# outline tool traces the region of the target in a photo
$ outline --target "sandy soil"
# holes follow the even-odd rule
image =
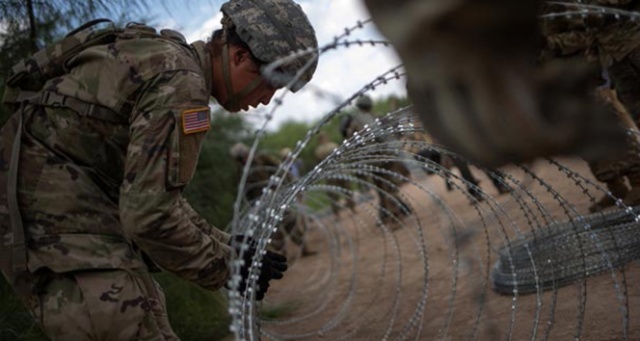
[[[292,265],[285,278],[272,287],[262,308],[263,314],[272,317],[262,320],[263,339],[320,340],[370,340],[393,339],[426,340],[440,339],[449,340],[527,340],[531,339],[566,340],[577,338],[584,340],[615,340],[640,338],[639,308],[640,298],[640,267],[633,262],[622,271],[617,270],[539,295],[499,295],[491,289],[490,271],[497,258],[497,249],[506,242],[552,220],[563,221],[569,215],[586,214],[591,197],[600,197],[599,192],[582,181],[577,182],[545,160],[532,165],[533,172],[552,187],[545,186],[515,167],[505,169],[524,188],[500,197],[485,175],[476,169],[474,173],[481,181],[481,187],[493,198],[474,206],[461,191],[447,192],[441,177],[416,175],[416,185],[406,184],[401,190],[414,207],[415,217],[405,217],[397,230],[384,228],[374,222],[375,201],[361,203],[356,214],[343,210],[339,219],[327,217],[314,221],[308,236],[309,246],[319,254],[302,258],[292,257]],[[585,163],[579,160],[560,160],[565,165],[593,181]],[[524,190],[533,194],[535,201]]]

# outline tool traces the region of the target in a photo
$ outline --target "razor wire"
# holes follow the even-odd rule
[[[636,290],[630,285],[640,278],[640,270],[631,263],[640,257],[640,208],[627,206],[595,180],[583,160],[574,158],[539,160],[529,164],[511,165],[495,170],[470,164],[478,183],[468,180],[456,169],[441,161],[446,158],[469,162],[441,145],[416,138],[425,129],[410,105],[385,114],[343,142],[331,154],[298,180],[286,181],[289,169],[319,131],[358,98],[405,76],[401,65],[381,74],[349,96],[324,96],[336,105],[292,149],[264,187],[262,197],[250,206],[242,205],[240,198],[251,162],[247,162],[234,210],[232,233],[248,235],[259,243],[250,271],[251,286],[243,293],[237,291],[243,255],[232,261],[232,277],[229,283],[229,312],[233,318],[231,329],[236,340],[379,340],[470,339],[554,339],[591,337],[604,327],[612,339],[638,339]],[[318,254],[302,258],[301,250],[287,240],[290,268],[281,281],[274,281],[263,303],[254,300],[255,284],[263,256],[288,211],[303,217],[306,241]],[[315,53],[319,55],[343,48],[389,45],[382,41],[346,39],[370,22],[360,22],[317,51],[300,51],[262,70],[266,76],[278,77],[276,68],[289,60]],[[543,20],[579,15],[601,14],[636,19],[637,13],[578,3],[548,2],[567,6],[567,11],[542,15]],[[286,98],[283,93],[257,133],[248,158],[254,158],[266,126]],[[604,195],[615,199],[615,208],[592,214],[586,209]],[[340,209],[338,214],[310,209],[326,203],[331,196]],[[404,175],[389,167],[398,162],[411,171]],[[509,187],[509,193],[496,192],[492,182]],[[357,203],[353,212],[344,202],[353,198]],[[440,161],[425,156],[440,155]]]

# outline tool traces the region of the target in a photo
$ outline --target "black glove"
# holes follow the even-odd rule
[[[262,258],[262,264],[256,284],[256,300],[262,300],[269,287],[269,282],[273,279],[282,279],[283,273],[287,270],[286,257],[282,255],[267,250],[265,255]],[[241,280],[238,289],[241,293],[244,293],[248,284],[249,271],[256,251],[256,243],[252,238],[239,235],[233,236],[229,243],[234,248],[239,256],[241,253],[241,246],[246,243],[249,247],[242,254],[244,264],[240,270]]]

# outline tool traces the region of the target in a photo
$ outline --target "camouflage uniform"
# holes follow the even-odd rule
[[[406,165],[399,161],[384,161],[374,165],[400,176],[395,176],[385,173],[377,173],[373,178],[373,182],[376,187],[379,199],[379,217],[383,223],[394,223],[394,217],[401,217],[412,213],[412,211],[408,204],[398,196],[399,188],[402,184],[406,183],[406,179],[410,177],[410,172]],[[348,137],[351,137],[354,133],[364,129],[365,125],[372,124],[375,120],[369,112],[371,105],[365,100],[367,105],[355,112],[345,130]]]
[[[355,212],[355,202],[352,194],[340,193],[333,191],[328,191],[327,194],[331,201],[331,208],[334,215],[339,217],[340,207],[339,200],[346,195],[346,206],[353,212]],[[315,157],[318,163],[328,157],[338,146],[335,142],[330,141],[323,135],[321,135],[320,142],[314,151]],[[350,191],[351,189],[351,183],[347,180],[339,178],[331,178],[326,181],[327,185],[334,186]]]
[[[612,122],[602,119],[602,112],[606,110],[588,95],[592,90],[584,81],[591,69],[583,65],[559,62],[541,67],[534,63],[541,43],[537,18],[542,0],[511,1],[507,0],[485,1],[408,0],[397,2],[385,0],[364,0],[377,27],[389,40],[402,60],[407,76],[407,91],[415,106],[416,110],[428,131],[442,143],[469,159],[484,165],[495,166],[510,162],[524,161],[543,156],[581,152],[605,154],[616,149],[623,141],[619,128]]]
[[[199,41],[189,46],[177,32],[165,32],[165,38],[140,37],[137,32],[151,28],[140,27],[125,32],[112,44],[93,46],[81,51],[68,64],[68,73],[47,81],[44,88],[48,94],[61,98],[57,105],[27,105],[3,127],[0,147],[1,185],[6,186],[14,136],[21,116],[23,124],[19,158],[18,199],[27,241],[28,273],[19,279],[6,268],[2,271],[14,285],[48,335],[54,339],[177,339],[168,323],[162,292],[149,275],[149,267],[159,267],[211,290],[219,289],[229,277],[227,264],[234,251],[227,245],[229,236],[206,223],[182,197],[182,191],[193,176],[201,144],[209,127],[209,105],[212,72],[211,57],[204,43]],[[122,120],[116,122],[83,115],[74,108],[77,101],[94,104],[118,115]],[[10,236],[7,207],[0,209],[3,236]],[[195,116],[201,125],[197,128],[186,123],[185,119]]]
[[[615,89],[615,94],[602,89],[600,93],[605,95],[604,102],[610,103],[617,117],[613,118],[613,112],[608,113],[612,120],[617,120],[626,131],[637,131],[637,124],[640,117],[640,71],[640,26],[635,21],[619,20],[608,17],[600,17],[596,19],[578,17],[570,20],[563,20],[556,24],[547,23],[543,28],[547,43],[544,55],[555,57],[566,58],[575,56],[597,62],[610,78],[611,84]],[[618,198],[623,198],[627,205],[640,205],[640,145],[637,134],[626,134],[626,144],[623,151],[614,157],[591,159],[589,165],[593,173],[598,180],[607,184],[608,189]],[[591,0],[583,3],[632,10],[636,10],[632,0]],[[590,207],[590,211],[594,212],[615,204],[613,199],[606,195],[600,201]],[[623,177],[627,177],[632,188],[630,193]],[[558,8],[552,7],[544,9],[548,12]],[[599,74],[593,78],[599,78]]]

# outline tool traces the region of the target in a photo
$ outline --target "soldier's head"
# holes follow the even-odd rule
[[[362,95],[357,99],[356,103],[356,107],[363,111],[368,112],[372,109],[373,105],[373,102],[371,98],[367,95]]]
[[[240,163],[245,163],[247,159],[249,154],[249,150],[248,146],[243,143],[239,142],[235,144],[229,149],[229,152],[232,157],[235,160]]]
[[[283,148],[279,151],[279,155],[283,160],[291,153],[291,149],[289,148]]]
[[[268,104],[277,89],[286,87],[295,92],[309,82],[317,66],[317,42],[314,30],[301,7],[292,0],[230,0],[222,5],[223,18],[221,22],[223,28],[213,33],[209,46],[213,56],[213,84],[212,95],[227,111],[247,110],[260,104]],[[292,58],[292,52],[301,52],[296,54]],[[270,67],[266,67],[271,63],[275,63]]]
[[[326,133],[322,132],[319,132],[318,135],[318,144],[323,144],[329,142],[329,139]]]

